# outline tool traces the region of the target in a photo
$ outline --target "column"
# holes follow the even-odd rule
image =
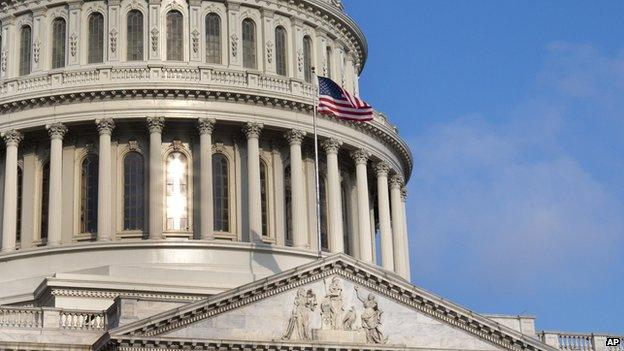
[[[282,143],[280,139],[272,140],[271,147],[273,165],[272,169],[274,182],[274,190],[271,195],[273,200],[274,208],[274,228],[277,245],[281,246],[285,246],[286,239],[285,230],[285,209],[284,168],[282,155],[281,151],[282,147]]]
[[[321,144],[326,153],[327,165],[327,200],[329,248],[332,253],[344,253],[344,248],[343,228],[342,219],[342,201],[339,170],[338,163],[338,151],[343,143],[334,139],[327,139]]]
[[[402,229],[402,239],[404,255],[403,257],[405,270],[405,279],[410,280],[411,275],[410,270],[409,247],[408,231],[407,222],[406,202],[407,196],[407,189],[405,185],[401,188],[402,210],[402,216],[403,220]]]
[[[111,178],[110,174],[111,166],[111,135],[115,125],[113,118],[107,118],[105,119],[99,119],[95,121],[99,132],[99,147],[98,190],[98,230],[97,241],[108,241],[112,240],[112,201]]]
[[[47,245],[52,246],[60,245],[61,241],[62,227],[61,228],[62,220],[62,166],[63,138],[67,131],[67,127],[60,123],[55,123],[50,125],[46,126],[51,140],[50,151],[50,159],[49,164],[50,170],[49,179],[48,232]]]
[[[401,189],[403,185],[403,178],[398,175],[393,175],[390,180],[390,189],[392,224],[392,228],[394,263],[394,269],[396,273],[402,277],[407,278],[407,270],[405,266],[406,260],[404,256],[405,254],[403,238],[403,227],[404,223],[403,208]]]
[[[165,120],[164,117],[152,117],[147,119],[147,124],[150,135],[149,168],[149,239],[161,239],[163,230],[162,214],[163,210],[163,184],[162,180],[163,174],[162,163],[163,165],[162,154],[162,132]]]
[[[367,170],[367,162],[370,155],[365,151],[361,149],[356,151],[352,152],[351,156],[355,162],[356,166],[357,201],[358,215],[358,227],[360,247],[360,259],[365,262],[371,263],[373,262],[372,241],[372,234],[370,228],[370,213],[368,187]]]
[[[14,129],[6,132],[2,135],[6,145],[5,177],[3,209],[2,244],[2,252],[9,252],[15,250],[16,242],[17,206],[17,169],[18,145],[23,138],[22,134]]]
[[[213,233],[214,227],[213,220],[213,191],[212,158],[212,133],[214,129],[215,119],[201,118],[198,122],[198,127],[200,135],[200,238],[203,240],[210,240],[214,239]]]
[[[306,197],[303,168],[301,145],[306,133],[299,130],[294,129],[286,132],[286,138],[290,144],[291,198],[292,228],[293,247],[302,248],[306,247],[307,240],[306,215]]]
[[[393,243],[390,214],[390,209],[388,183],[388,176],[389,166],[384,162],[377,162],[374,167],[377,177],[377,184],[378,216],[379,220],[381,259],[383,268],[392,271],[394,270]]]
[[[251,122],[246,124],[243,130],[247,138],[248,198],[249,231],[250,229],[249,238],[251,242],[262,240],[262,218],[261,195],[260,167],[259,152],[259,138],[263,125],[260,123]]]

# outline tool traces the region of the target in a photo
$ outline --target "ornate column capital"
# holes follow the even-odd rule
[[[390,179],[390,188],[393,189],[400,189],[402,188],[404,184],[404,180],[403,177],[397,174],[394,174]]]
[[[51,124],[45,126],[48,131],[49,135],[51,139],[63,139],[66,134],[68,130],[66,126],[64,124],[60,123],[55,123]]]
[[[20,132],[16,130],[10,130],[3,133],[2,134],[2,138],[3,138],[5,142],[7,147],[10,146],[18,146],[18,145],[23,139],[23,134]]]
[[[370,158],[370,154],[366,151],[363,149],[358,149],[360,150],[353,151],[351,154],[352,159],[355,161],[356,165],[361,164],[366,164],[369,158]]]
[[[402,188],[401,186],[401,197],[403,202],[406,202],[407,197],[408,193],[407,189],[404,185]]]
[[[198,128],[200,135],[207,134],[212,134],[216,121],[214,118],[200,118],[198,121]]]
[[[163,117],[148,117],[147,120],[147,124],[150,135],[152,133],[157,133],[161,134],[163,130],[165,122],[165,118]]]
[[[285,137],[288,141],[290,145],[301,145],[304,138],[306,134],[306,132],[299,130],[295,129],[291,129],[285,133]]]
[[[262,123],[253,122],[249,122],[243,127],[243,131],[245,135],[246,135],[248,139],[255,138],[259,138],[260,135],[263,127]]]
[[[381,176],[387,176],[390,169],[389,165],[386,162],[382,161],[378,161],[380,162],[376,162],[373,166],[373,168],[376,173],[378,177]]]
[[[342,146],[343,142],[332,138],[331,138],[324,140],[321,144],[322,148],[324,149],[327,154],[336,154],[340,148]]]
[[[95,122],[96,123],[99,134],[106,134],[110,135],[115,127],[114,119],[110,118],[105,118],[103,119],[96,119]]]

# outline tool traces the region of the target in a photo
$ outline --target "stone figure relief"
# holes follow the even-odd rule
[[[117,49],[117,35],[118,33],[116,29],[114,27],[110,32],[109,39],[110,37],[110,49],[112,53],[115,53]]]
[[[312,289],[306,290],[302,288],[298,290],[295,298],[293,310],[289,319],[286,331],[282,337],[283,340],[297,340],[306,341],[311,340],[310,319],[310,313],[315,311],[317,305],[316,296]]]
[[[156,52],[158,49],[158,45],[159,31],[157,27],[153,27],[151,31],[151,43],[152,51]]]
[[[361,317],[362,327],[366,332],[367,343],[386,344],[388,338],[383,336],[381,329],[381,317],[383,313],[380,309],[375,295],[369,293],[367,297],[360,296],[359,288],[354,287],[357,299],[362,302],[364,309]]]
[[[235,34],[237,33],[233,33],[231,37],[231,46],[232,56],[235,57],[237,56],[238,36]]]
[[[333,277],[328,285],[326,281],[323,282],[325,283],[326,295],[321,304],[321,313],[322,329],[341,330],[343,326],[342,323],[342,316],[344,311],[342,291],[342,285],[340,279],[337,277]]]
[[[72,34],[70,37],[70,53],[72,57],[75,57],[77,52],[78,39],[78,35],[76,33],[72,33]]]

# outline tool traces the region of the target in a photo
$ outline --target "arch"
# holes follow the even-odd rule
[[[56,17],[52,22],[52,53],[51,68],[54,69],[61,68],[65,67],[66,63],[66,39],[67,35],[66,30],[66,20],[60,17]]]
[[[144,230],[144,217],[145,213],[144,202],[144,186],[145,182],[144,171],[144,159],[141,153],[135,151],[131,151],[126,153],[123,159],[123,230],[129,231],[134,230]]]
[[[144,15],[140,10],[134,9],[127,13],[126,20],[126,33],[127,48],[126,57],[127,61],[142,61],[144,58]]]
[[[267,163],[262,159],[260,159],[260,180],[261,202],[262,230],[262,237],[269,237],[269,203],[268,194],[269,190],[268,177],[269,176]]]
[[[22,26],[20,31],[19,72],[19,76],[27,75],[31,73],[31,63],[32,41],[32,31],[31,26],[27,25]]]
[[[303,60],[304,78],[307,83],[311,83],[312,81],[312,39],[307,34],[303,39]]]
[[[205,15],[205,46],[206,62],[213,64],[222,64],[222,54],[221,50],[222,46],[221,31],[221,17],[216,13],[212,12]]]
[[[287,76],[287,33],[286,29],[282,26],[277,26],[275,29],[275,53],[276,71],[278,75]]]
[[[245,18],[242,23],[243,59],[243,68],[255,69],[257,68],[256,37],[256,26],[254,21],[249,18]]]
[[[94,12],[89,15],[88,20],[88,58],[87,63],[99,63],[103,62],[104,58],[104,17],[102,13],[98,12]]]
[[[213,186],[213,207],[214,231],[227,232],[230,230],[230,209],[229,186],[229,163],[227,157],[222,153],[213,153],[212,158]]]
[[[49,160],[46,160],[41,167],[41,182],[40,215],[40,238],[42,242],[47,239],[48,233],[48,220],[49,198],[49,183],[50,173]]]
[[[183,16],[181,12],[177,10],[172,10],[166,13],[166,23],[167,35],[166,40],[167,56],[167,60],[178,61],[183,61],[183,39],[184,35],[183,28]]]
[[[185,232],[190,230],[189,205],[190,194],[189,193],[189,170],[190,158],[183,152],[175,149],[168,153],[166,157],[165,172],[166,176],[165,181],[165,193],[166,199],[165,203],[166,213],[166,230],[173,232]]]
[[[81,233],[97,233],[98,199],[98,188],[99,158],[95,153],[90,153],[85,156],[81,162],[80,189],[80,200],[81,206],[80,217]]]

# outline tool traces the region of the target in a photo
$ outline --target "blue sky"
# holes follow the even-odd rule
[[[554,1],[344,0],[347,11],[360,25],[369,41],[369,58],[361,79],[361,95],[390,118],[413,149],[415,165],[409,185],[408,209],[413,283],[481,313],[527,314],[536,316],[538,330],[624,333],[624,87],[624,3],[620,1]]]

